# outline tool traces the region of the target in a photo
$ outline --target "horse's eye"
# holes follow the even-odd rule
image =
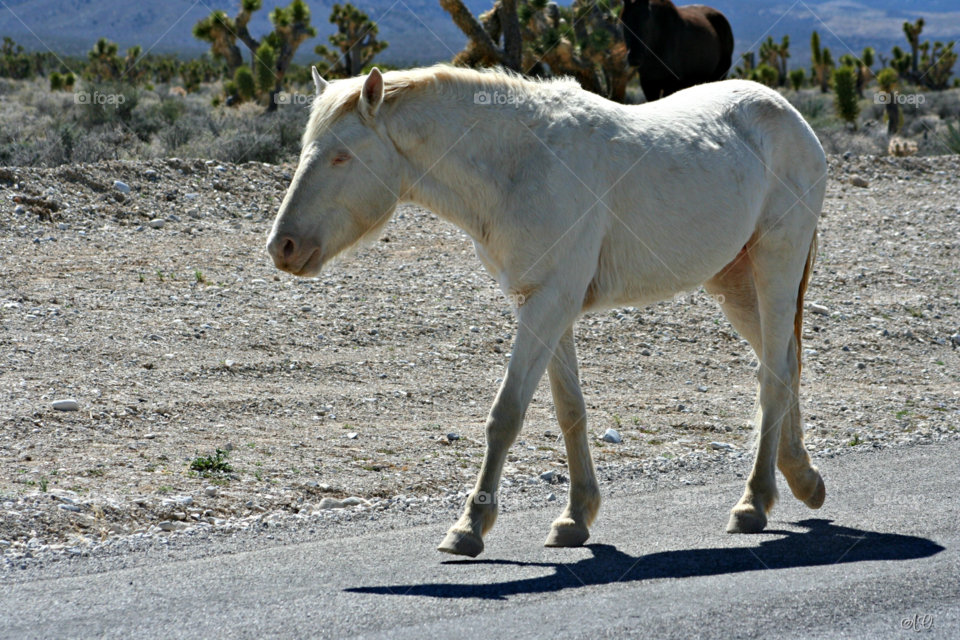
[[[331,164],[334,166],[342,165],[349,161],[352,157],[347,153],[340,153],[334,157]]]

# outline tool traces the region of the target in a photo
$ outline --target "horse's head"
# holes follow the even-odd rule
[[[384,78],[375,67],[367,77],[326,83],[314,67],[313,75],[317,91],[298,166],[275,220],[266,248],[278,268],[298,276],[316,276],[324,263],[380,228],[388,221],[397,204],[400,191],[400,156],[387,135],[382,113],[378,113],[384,97]]]
[[[643,42],[648,42],[651,29],[651,11],[650,0],[625,0],[620,16],[620,20],[623,26],[624,39],[628,50],[628,63],[632,66],[640,66],[646,48]]]

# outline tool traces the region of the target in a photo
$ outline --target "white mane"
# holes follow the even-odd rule
[[[394,104],[413,95],[420,95],[428,91],[434,91],[440,94],[451,94],[473,100],[473,95],[478,91],[508,90],[527,99],[532,99],[544,93],[544,88],[581,92],[576,80],[564,77],[555,79],[529,79],[500,68],[477,70],[439,64],[431,67],[384,72],[384,105]],[[312,104],[311,113],[303,138],[304,144],[314,141],[320,133],[357,107],[365,75],[352,78],[331,81],[325,90]]]

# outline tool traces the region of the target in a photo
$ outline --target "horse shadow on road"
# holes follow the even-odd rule
[[[772,540],[766,540],[754,547],[693,549],[658,552],[635,557],[620,551],[612,545],[598,544],[587,545],[593,556],[573,563],[523,562],[497,559],[447,561],[446,565],[534,567],[553,568],[553,574],[530,578],[484,583],[438,583],[358,587],[345,590],[349,592],[386,595],[458,598],[505,599],[512,595],[546,593],[589,586],[635,582],[665,578],[682,578],[871,561],[920,559],[932,556],[945,549],[938,544],[922,537],[866,531],[833,525],[831,520],[807,519],[796,523],[808,531],[767,530],[763,533],[783,536]]]

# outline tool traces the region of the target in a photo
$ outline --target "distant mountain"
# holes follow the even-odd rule
[[[723,11],[731,21],[736,38],[738,54],[758,47],[758,42],[770,34],[778,40],[786,33],[792,37],[793,64],[806,64],[809,59],[809,38],[812,30],[819,30],[823,43],[838,55],[870,45],[885,53],[895,44],[905,45],[901,23],[924,15],[927,25],[923,38],[947,40],[960,39],[960,2],[950,0],[702,0]],[[29,50],[50,49],[70,55],[84,55],[99,36],[106,36],[126,47],[137,43],[147,50],[190,57],[207,49],[191,35],[192,26],[213,9],[224,9],[234,14],[238,0],[162,0],[151,2],[124,0],[5,0],[0,7],[0,36],[10,36]],[[462,48],[465,39],[436,0],[358,0],[354,2],[379,23],[381,36],[391,44],[380,59],[397,63],[427,63],[449,59]],[[327,20],[333,0],[308,0],[320,36],[303,44],[298,59],[305,62],[315,58],[312,49],[334,30]],[[290,0],[264,0],[264,10],[257,13],[250,30],[257,35],[269,31],[268,11]],[[493,0],[465,0],[476,15],[490,7]]]

